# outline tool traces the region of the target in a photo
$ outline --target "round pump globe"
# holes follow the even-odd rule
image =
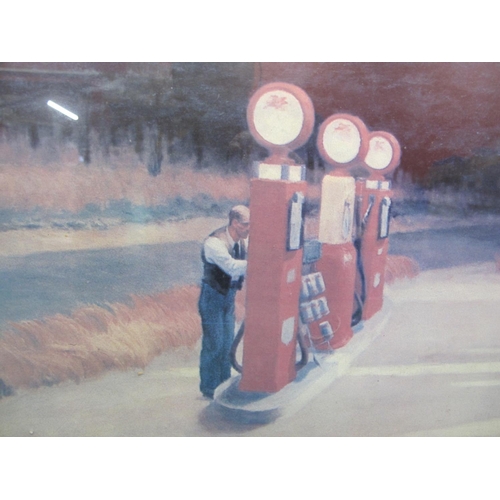
[[[301,88],[291,84],[280,82],[275,82],[263,86],[255,92],[250,101],[247,110],[247,119],[250,131],[257,142],[273,153],[293,150],[305,144],[311,135],[314,124],[314,109],[311,99]]]
[[[392,172],[400,164],[401,150],[398,140],[391,134],[383,131],[371,132],[368,138],[368,150],[363,161],[367,167],[373,171],[385,175]]]
[[[346,114],[335,114],[326,119],[319,128],[317,143],[318,149],[321,155],[326,162],[334,166],[344,168],[350,167],[364,156],[367,150],[367,138],[368,132],[366,127],[362,120],[357,117]]]

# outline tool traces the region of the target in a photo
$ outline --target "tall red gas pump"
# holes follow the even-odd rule
[[[301,278],[303,251],[303,204],[306,195],[305,166],[297,164],[288,156],[290,152],[306,143],[312,132],[314,124],[314,108],[311,100],[303,90],[291,84],[276,82],[262,87],[253,94],[247,109],[247,119],[250,131],[258,143],[268,149],[270,156],[256,165],[250,188],[250,207],[251,221],[248,254],[246,308],[241,379],[239,385],[241,391],[274,393],[296,378],[296,354],[299,298],[302,282]]]
[[[334,114],[323,122],[319,129],[317,143],[319,152],[325,161],[333,167],[332,171],[324,176],[322,183],[319,226],[319,240],[322,246],[320,259],[316,263],[316,269],[322,276],[325,289],[324,293],[328,306],[328,314],[324,316],[318,324],[311,322],[308,326],[314,347],[319,350],[328,350],[341,348],[352,338],[353,333],[351,325],[353,313],[353,303],[356,275],[356,252],[353,243],[355,197],[355,179],[348,173],[348,169],[360,162],[368,150],[367,136],[368,132],[363,122],[357,117],[346,114]]]
[[[358,231],[362,264],[362,275],[358,282],[358,293],[362,296],[363,308],[362,319],[366,320],[370,318],[382,308],[385,277],[385,269],[389,244],[389,233],[390,213],[392,201],[391,181],[387,178],[399,165],[401,153],[400,145],[394,136],[387,132],[378,131],[369,133],[368,140],[368,149],[363,159],[370,173],[368,178],[358,180],[357,191],[359,203],[358,219]]]

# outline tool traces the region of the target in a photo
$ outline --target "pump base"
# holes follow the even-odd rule
[[[213,405],[224,418],[243,424],[266,424],[281,416],[292,414],[306,405],[308,401],[323,391],[337,378],[343,375],[348,369],[355,358],[368,347],[383,330],[389,317],[392,308],[392,304],[387,298],[382,309],[368,323],[360,322],[354,329],[354,336],[347,346],[340,351],[335,351],[331,353],[311,352],[309,363],[297,373],[297,378],[276,393],[258,392],[249,392],[239,390],[240,375],[234,376],[219,386],[215,392]]]
[[[338,349],[344,347],[353,337],[353,333],[351,329],[350,331],[346,332],[342,336],[338,336],[334,335],[333,339],[330,341],[330,345],[332,349]]]

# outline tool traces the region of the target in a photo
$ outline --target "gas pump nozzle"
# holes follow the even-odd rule
[[[375,203],[375,196],[370,194],[369,199],[369,203],[365,213],[361,222],[362,231],[366,228],[366,224],[369,216],[370,216],[372,210]]]

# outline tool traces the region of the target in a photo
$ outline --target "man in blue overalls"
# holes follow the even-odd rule
[[[232,208],[229,214],[229,225],[220,228],[211,233],[204,242],[201,254],[204,270],[198,307],[201,318],[203,335],[200,359],[200,390],[206,398],[213,399],[215,388],[231,376],[230,352],[234,337],[235,323],[235,300],[236,292],[242,288],[243,279],[247,269],[247,241],[250,225],[250,213],[248,207],[239,205]]]

